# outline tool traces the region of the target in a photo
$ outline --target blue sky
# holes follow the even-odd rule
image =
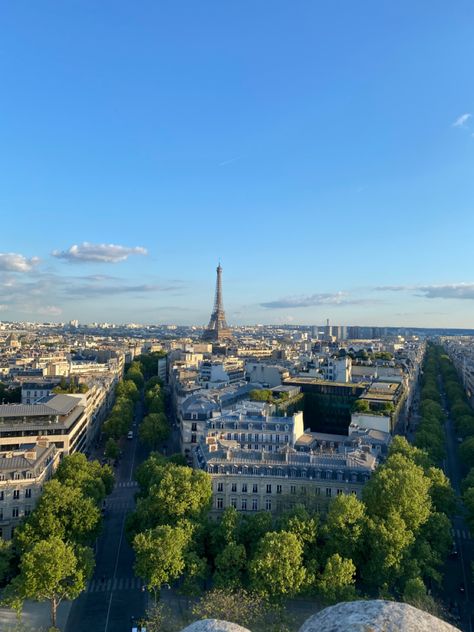
[[[328,317],[335,323],[354,324],[472,327],[474,323],[474,79],[474,5],[469,1],[287,1],[271,0],[207,1],[39,0],[35,2],[0,2],[0,315],[1,319],[206,323],[212,306],[216,263],[223,262],[225,306],[230,323],[321,323]]]

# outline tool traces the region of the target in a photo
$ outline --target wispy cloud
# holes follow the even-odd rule
[[[233,158],[220,162],[218,166],[221,167],[223,167],[234,163],[238,161],[242,157],[238,156]]]
[[[88,242],[83,242],[82,244],[76,245],[72,245],[68,250],[62,251],[56,250],[51,253],[54,257],[74,263],[85,263],[89,262],[108,263],[115,263],[124,261],[131,255],[147,255],[147,250],[142,247],[129,247],[112,244],[92,244]]]
[[[455,120],[452,125],[454,127],[464,127],[469,119],[472,117],[471,113],[464,113]]]
[[[12,253],[0,253],[0,271],[11,272],[23,272],[23,273],[31,271],[40,261],[38,257],[28,258],[20,254]]]
[[[474,300],[474,283],[456,283],[454,284],[427,285],[401,286],[403,285],[394,286],[381,286],[374,289],[380,291],[391,291],[398,292],[402,291],[411,292],[418,296],[431,299],[441,298],[444,299],[461,299]]]
[[[346,292],[337,292],[335,293],[325,293],[287,297],[268,302],[261,303],[260,305],[265,308],[272,309],[301,308],[317,306],[336,306],[362,304],[374,301],[367,301],[363,299],[352,299]]]

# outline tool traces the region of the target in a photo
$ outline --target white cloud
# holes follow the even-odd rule
[[[0,253],[0,271],[17,272],[28,272],[32,270],[34,266],[39,263],[39,258],[35,257],[29,259],[20,254],[12,253]]]
[[[402,291],[409,291],[414,293],[415,295],[431,299],[435,298],[450,299],[463,299],[474,300],[474,283],[453,283],[455,284],[433,285],[399,286],[385,286],[377,287],[376,290],[383,291],[393,291],[397,292]]]
[[[53,316],[57,316],[61,314],[63,310],[59,307],[55,306],[46,306],[38,308],[37,313],[39,314]]]
[[[262,307],[270,309],[277,309],[298,308],[327,305],[337,306],[344,305],[364,304],[366,301],[359,299],[351,299],[347,293],[341,292],[337,292],[335,293],[325,293],[288,297],[283,298],[268,302],[261,303]]]
[[[455,120],[453,124],[453,127],[463,127],[471,117],[471,113],[464,113]]]
[[[129,247],[112,244],[92,244],[88,242],[84,242],[81,244],[71,246],[68,250],[64,251],[55,250],[51,254],[58,258],[77,263],[86,262],[113,263],[124,261],[131,255],[147,255],[147,250],[142,247]]]

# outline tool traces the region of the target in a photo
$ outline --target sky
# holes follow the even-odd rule
[[[474,327],[474,4],[469,0],[360,0],[227,0],[56,0],[18,1],[0,0],[0,320],[206,324],[212,309],[216,264],[222,263],[225,308],[229,324],[276,323],[319,324],[329,317],[334,324],[437,327]]]

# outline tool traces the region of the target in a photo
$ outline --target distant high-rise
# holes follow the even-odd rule
[[[208,326],[203,335],[203,340],[211,342],[219,342],[227,340],[232,340],[233,337],[231,331],[227,325],[223,306],[222,293],[222,268],[219,263],[216,271],[217,273],[215,297],[214,306]]]

